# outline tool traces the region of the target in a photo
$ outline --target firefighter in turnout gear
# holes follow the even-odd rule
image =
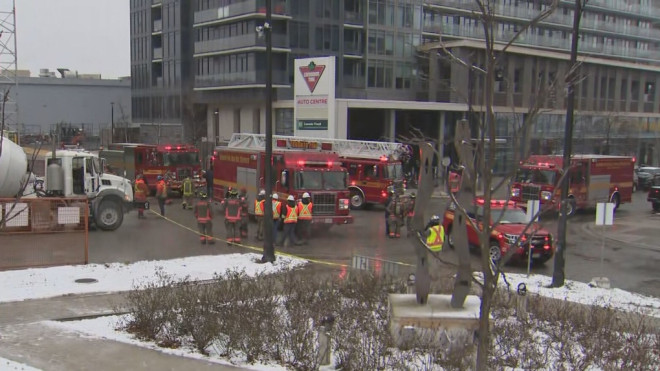
[[[248,225],[249,221],[248,206],[247,189],[244,187],[241,189],[239,197],[241,213],[240,228],[240,234],[241,238],[248,238]]]
[[[257,223],[257,234],[256,236],[257,240],[262,241],[264,237],[263,235],[264,227],[264,216],[265,194],[265,190],[261,189],[254,202],[254,211]]]
[[[415,193],[412,193],[407,200],[405,207],[406,211],[406,227],[407,237],[411,237],[413,235],[412,226],[412,221],[414,217],[414,211],[415,207],[416,195]]]
[[[301,240],[301,244],[307,244],[309,239],[311,236],[311,232],[312,214],[313,204],[309,193],[305,192],[302,197],[302,200],[298,202],[297,207],[298,220],[296,229],[297,227],[298,236]]]
[[[393,187],[389,185],[388,190],[388,196],[385,205],[385,214],[384,212],[385,220],[385,226],[386,236],[389,236],[389,225],[390,227],[389,221],[390,211],[389,213],[390,204],[394,198],[394,194],[395,192]]]
[[[192,203],[193,193],[193,185],[192,181],[190,177],[185,177],[187,178],[183,181],[182,188],[182,198],[183,196],[182,207],[184,209],[189,209],[193,207]]]
[[[275,244],[277,244],[278,238],[278,228],[280,224],[280,215],[282,211],[282,205],[280,201],[279,202],[279,197],[277,193],[272,194],[272,205],[273,227],[273,240]]]
[[[213,215],[211,205],[208,200],[206,192],[200,192],[200,200],[195,204],[194,209],[194,214],[197,220],[200,237],[200,243],[203,244],[213,244],[215,243],[213,235],[212,226],[212,221]]]
[[[222,201],[221,206],[225,216],[225,224],[227,236],[226,239],[229,243],[240,243],[241,241],[240,233],[237,229],[239,225],[241,217],[241,206],[237,191],[232,189],[228,193],[228,197]]]
[[[389,214],[389,238],[399,238],[400,236],[401,227],[404,221],[405,210],[405,206],[398,194],[394,193],[393,197],[391,201],[388,206],[387,211]]]
[[[280,245],[285,246],[287,238],[289,242],[289,246],[300,245],[296,238],[295,233],[298,218],[296,201],[293,195],[288,195],[287,202],[281,213],[281,217],[284,223],[283,234]]]
[[[445,233],[443,225],[440,222],[440,217],[434,214],[431,219],[427,224],[423,235],[426,245],[431,251],[435,252],[439,252],[442,250],[445,239]]]
[[[147,201],[147,197],[149,193],[149,189],[144,180],[143,175],[139,174],[136,180],[134,190],[134,200],[139,203],[138,210],[138,218],[145,218],[144,212],[145,208],[145,204]]]

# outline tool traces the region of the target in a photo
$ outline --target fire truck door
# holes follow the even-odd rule
[[[255,200],[256,196],[258,181],[257,183],[256,169],[240,167],[237,167],[237,181],[238,191],[244,187],[247,189],[248,200]],[[248,209],[250,213],[254,212],[254,202],[248,202]]]
[[[137,153],[135,148],[125,147],[124,150],[124,174],[118,174],[134,181],[136,173],[135,175],[136,168],[135,167]]]

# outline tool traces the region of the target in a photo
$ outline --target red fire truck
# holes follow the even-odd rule
[[[186,177],[191,177],[195,187],[205,187],[206,183],[201,174],[201,165],[198,150],[192,145],[159,145],[128,143],[114,143],[109,145],[107,150],[100,151],[99,156],[105,159],[109,171],[122,175],[134,181],[137,174],[142,174],[151,191],[155,193],[157,182],[157,176],[162,175],[165,179],[171,192],[181,192],[182,182]]]
[[[568,198],[569,202],[568,215],[574,214],[576,210],[595,207],[598,202],[613,202],[616,208],[623,203],[631,202],[633,180],[634,158],[626,156],[588,155],[573,155],[568,173],[569,189]],[[554,209],[559,210],[561,195],[561,188],[558,183],[562,176],[563,170],[563,155],[534,155],[522,164],[517,173],[511,188],[511,201],[524,202],[531,200],[540,200],[541,204],[550,204]]]
[[[403,187],[403,172],[400,158],[406,150],[403,144],[399,143],[355,140],[330,139],[322,139],[321,142],[324,149],[338,154],[343,167],[348,170],[349,176],[350,204],[353,209],[362,209],[368,204],[385,204],[388,196],[387,191],[388,187],[396,184],[397,188]]]
[[[285,200],[290,194],[299,200],[306,191],[310,194],[314,205],[312,223],[335,224],[348,224],[353,222],[353,217],[349,213],[349,192],[347,188],[348,178],[346,170],[342,168],[337,154],[321,151],[321,144],[317,138],[313,141],[301,140],[295,137],[273,136],[273,192],[278,194],[281,200]],[[215,148],[213,169],[214,173],[213,199],[219,201],[223,200],[229,187],[236,189],[246,188],[249,200],[254,200],[258,191],[265,188],[265,136],[261,134],[234,134],[227,146],[219,146]],[[254,203],[249,201],[249,213],[254,214]]]

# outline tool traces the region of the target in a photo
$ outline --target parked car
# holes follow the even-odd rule
[[[660,212],[660,175],[655,175],[652,180],[647,197],[647,201],[652,203],[652,210],[655,212]]]
[[[490,237],[489,253],[492,261],[497,261],[512,248],[517,249],[511,260],[527,261],[531,249],[533,263],[542,264],[551,258],[555,251],[553,237],[550,232],[542,228],[536,223],[532,224],[523,236],[527,224],[525,211],[514,202],[510,201],[492,200],[491,205],[491,226],[495,222],[499,223],[494,228]],[[446,232],[448,245],[453,248],[452,230],[456,206],[452,202],[444,214],[443,225]],[[469,207],[467,215],[481,228],[483,227],[484,201],[478,198],[473,205]],[[468,242],[472,251],[479,251],[479,232],[468,224]]]
[[[660,167],[654,167],[644,166],[639,168],[637,172],[638,180],[638,189],[648,190],[652,184],[653,178],[656,175],[660,175]]]

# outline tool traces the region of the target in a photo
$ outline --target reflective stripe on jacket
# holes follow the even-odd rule
[[[279,201],[273,201],[272,205],[273,213],[272,211],[273,217],[273,219],[278,219],[280,218],[281,208],[281,202]]]
[[[207,201],[201,200],[195,205],[195,215],[198,221],[198,222],[203,223],[211,220],[212,219],[212,215],[210,205]]]
[[[184,197],[185,196],[192,196],[193,192],[192,181],[188,178],[185,180],[184,181],[182,187]]]
[[[264,214],[264,200],[258,201],[260,200],[255,200],[254,203],[254,211],[256,216],[263,216]]]
[[[442,250],[445,234],[444,229],[442,225],[437,225],[429,228],[429,233],[426,240],[427,246],[433,251],[438,252]]]
[[[240,215],[241,207],[240,203],[238,199],[225,199],[224,203],[225,211],[225,218],[227,221],[234,222],[240,220]]]
[[[292,207],[288,205],[286,205],[286,215],[284,221],[285,224],[296,223],[297,223],[298,216],[297,214],[296,207]]]
[[[298,219],[301,220],[311,220],[312,218],[312,212],[313,206],[312,202],[305,204],[301,202],[299,202],[297,206]]]

